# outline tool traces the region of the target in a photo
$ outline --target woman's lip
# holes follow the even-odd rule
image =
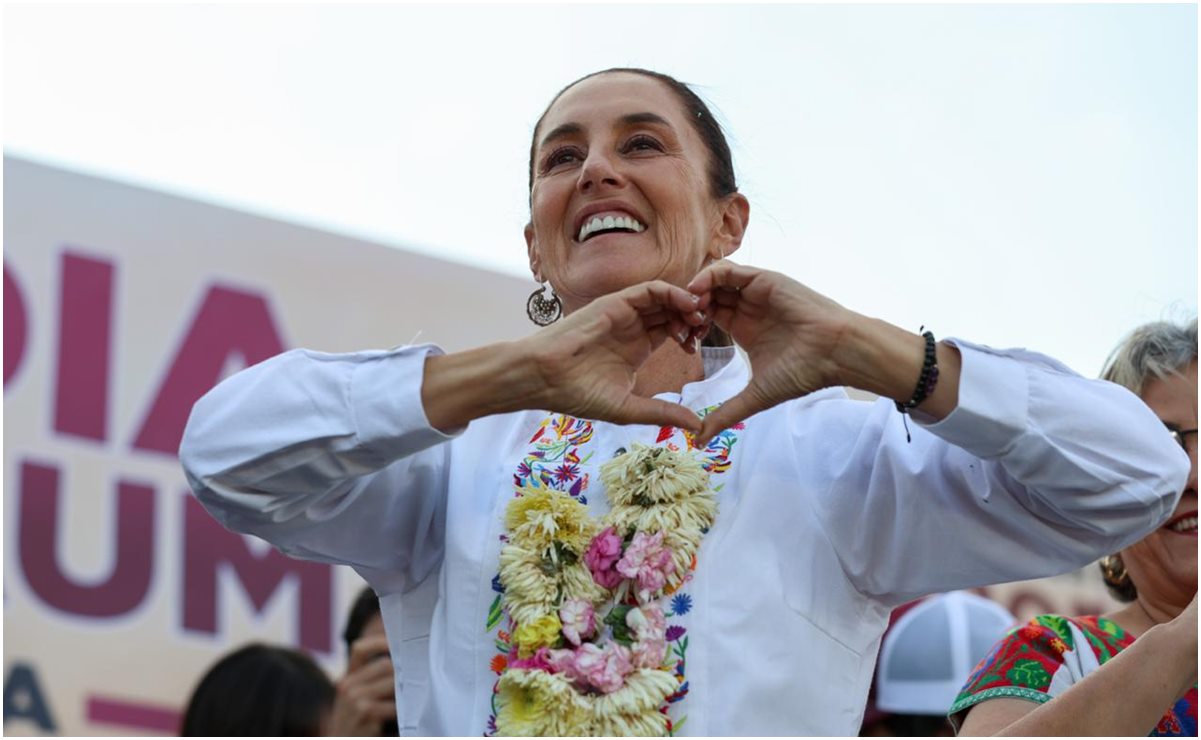
[[[1162,528],[1170,531],[1176,534],[1184,534],[1196,536],[1198,530],[1194,529],[1189,532],[1178,532],[1173,529],[1175,525],[1183,520],[1191,518],[1196,519],[1198,515],[1197,510],[1191,510],[1180,514],[1174,517],[1164,524]]]
[[[645,225],[649,225],[647,219],[624,202],[613,200],[607,200],[594,203],[582,208],[573,220],[572,239],[579,233],[581,227],[586,220],[597,214],[608,212],[621,213],[633,218]]]
[[[625,237],[640,237],[644,232],[613,231],[589,236],[584,242],[575,242],[577,247],[582,247],[595,244],[602,244],[612,238]]]

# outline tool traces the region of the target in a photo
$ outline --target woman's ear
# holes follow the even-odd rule
[[[540,259],[534,234],[532,223],[527,223],[524,229],[524,234],[526,242],[530,268],[535,281],[541,283],[543,282],[540,269]]]
[[[711,246],[711,256],[715,261],[728,257],[738,250],[741,245],[749,220],[749,202],[745,196],[740,193],[735,192],[722,199],[719,214],[720,220],[717,226],[717,231]]]

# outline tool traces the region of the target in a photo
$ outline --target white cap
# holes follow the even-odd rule
[[[929,598],[908,610],[893,624],[884,638],[876,673],[876,706],[887,713],[945,715],[975,666],[1018,620],[996,602],[965,591],[955,591]]]

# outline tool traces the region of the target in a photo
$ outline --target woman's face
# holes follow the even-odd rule
[[[549,281],[570,313],[593,299],[646,280],[661,279],[683,286],[708,262],[731,254],[740,242],[747,215],[746,199],[738,193],[718,200],[711,196],[708,176],[709,154],[674,93],[659,80],[632,73],[607,73],[583,80],[566,91],[548,110],[536,135],[530,223],[525,230],[534,277]]]
[[[1140,596],[1184,607],[1192,599],[1197,587],[1197,436],[1193,434],[1184,437],[1191,464],[1189,476],[1182,497],[1171,518],[1161,527],[1139,542],[1123,551],[1122,558]],[[1168,427],[1177,430],[1192,430],[1197,428],[1197,363],[1193,362],[1177,376],[1151,380],[1143,388],[1142,399]]]

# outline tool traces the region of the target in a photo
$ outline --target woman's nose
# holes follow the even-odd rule
[[[588,192],[609,187],[619,187],[624,183],[624,179],[620,174],[609,157],[594,150],[586,159],[581,169],[577,186],[581,192]]]

